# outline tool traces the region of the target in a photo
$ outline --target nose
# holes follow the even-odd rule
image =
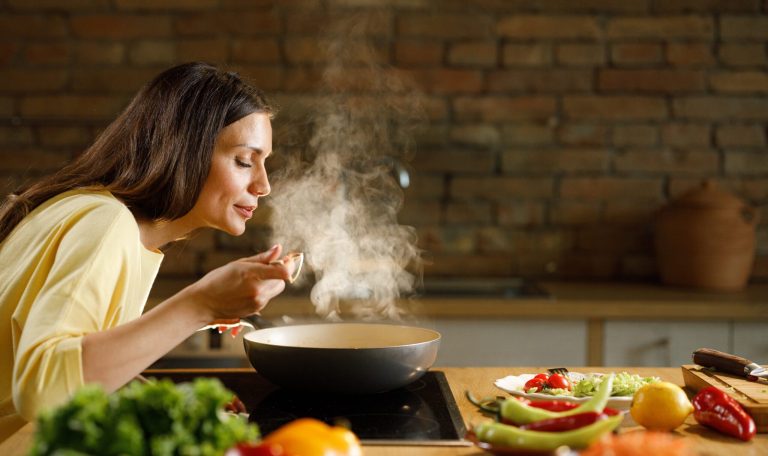
[[[249,186],[248,190],[250,193],[260,197],[268,195],[271,191],[271,186],[269,182],[268,176],[265,168],[259,166],[260,170],[255,171],[254,176]]]

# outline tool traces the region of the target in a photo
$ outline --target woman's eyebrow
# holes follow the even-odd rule
[[[245,144],[244,143],[242,144],[237,144],[236,147],[243,147],[249,149],[250,149],[254,152],[261,154],[265,151],[261,148],[257,146]],[[271,155],[271,150],[270,152],[266,154],[267,156]]]

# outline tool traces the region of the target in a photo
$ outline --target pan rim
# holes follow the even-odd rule
[[[269,347],[276,347],[292,349],[328,351],[355,351],[397,349],[407,347],[413,347],[427,344],[438,343],[442,340],[442,335],[437,331],[427,328],[416,326],[380,323],[340,322],[330,322],[328,323],[317,323],[303,324],[266,328],[248,332],[243,335],[244,340],[248,344]],[[384,345],[372,347],[317,347],[302,345],[266,342],[252,339],[258,335],[262,335],[266,332],[276,332],[282,329],[308,327],[316,328],[319,326],[355,326],[399,328],[421,331],[430,336],[428,339],[410,343]]]

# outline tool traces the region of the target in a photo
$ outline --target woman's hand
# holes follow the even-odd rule
[[[270,249],[253,256],[234,261],[211,271],[202,278],[181,292],[185,294],[201,306],[202,316],[205,325],[214,321],[226,322],[256,313],[263,309],[270,300],[282,292],[296,265],[290,261],[277,261],[282,251],[281,245],[276,245]]]

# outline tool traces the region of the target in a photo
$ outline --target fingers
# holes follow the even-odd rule
[[[249,257],[242,259],[245,261],[253,262],[257,263],[266,264],[273,262],[279,258],[282,252],[282,245],[276,244],[268,250]]]

